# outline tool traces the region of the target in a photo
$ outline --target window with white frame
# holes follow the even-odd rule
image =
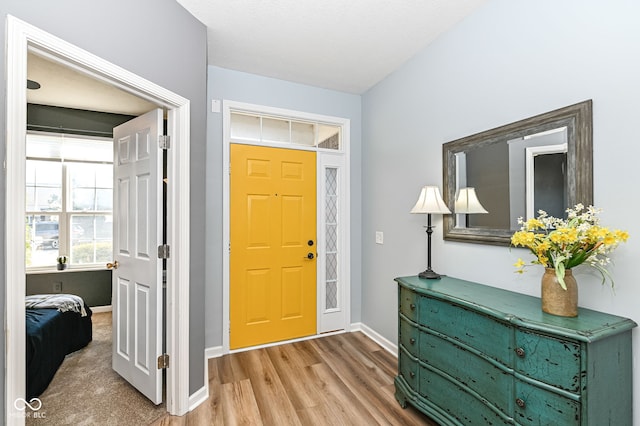
[[[112,259],[112,227],[113,187],[112,140],[108,139],[34,133],[28,133],[26,144],[26,215],[25,219],[26,247],[26,268],[53,267],[57,262],[58,256],[66,256],[71,266],[101,266]]]
[[[315,147],[324,149],[341,150],[341,127],[339,126],[312,121],[305,121],[246,112],[239,112],[233,111],[231,115],[231,140],[238,141],[292,144],[309,147]]]

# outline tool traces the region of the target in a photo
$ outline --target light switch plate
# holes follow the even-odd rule
[[[383,244],[383,232],[381,231],[376,231],[375,236],[375,240],[376,244]]]

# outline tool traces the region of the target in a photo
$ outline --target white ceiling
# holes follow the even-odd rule
[[[216,66],[354,94],[361,94],[399,68],[411,57],[488,0],[223,0],[176,0],[208,27],[208,64]],[[31,54],[28,63],[28,78],[37,81],[42,85],[41,90],[27,90],[27,102],[50,105],[133,115],[139,115],[155,107],[150,103],[44,58]]]
[[[69,68],[58,63],[44,58],[33,53],[29,53],[27,64],[27,78],[40,84],[42,88],[35,90],[27,90],[27,102],[37,104],[115,113],[131,115],[140,115],[153,109],[154,105],[142,99]]]
[[[208,64],[216,66],[360,95],[397,69],[424,47],[488,0],[230,0],[176,0],[208,27]]]

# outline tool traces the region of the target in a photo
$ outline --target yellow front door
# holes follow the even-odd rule
[[[235,144],[230,145],[231,168],[230,189],[230,348],[235,349],[316,334],[316,152]]]

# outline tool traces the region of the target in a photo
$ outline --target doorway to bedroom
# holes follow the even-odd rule
[[[110,416],[123,419],[136,415],[150,419],[166,410],[165,405],[156,406],[148,401],[112,369],[112,270],[104,267],[114,261],[114,232],[120,216],[114,214],[114,152],[113,129],[155,108],[153,104],[111,88],[34,53],[28,55],[27,78],[33,88],[27,91],[26,180],[25,194],[26,206],[25,226],[26,230],[25,264],[26,272],[27,363],[26,388],[27,401],[37,396],[48,410],[48,421],[64,423],[71,413],[81,413],[97,420]],[[80,411],[73,400],[101,401],[83,406]],[[76,312],[56,312],[61,306],[78,308]],[[80,385],[86,381],[100,383],[98,387],[87,388]],[[55,331],[56,342],[47,339],[48,330]],[[118,404],[114,398],[130,395]],[[93,93],[88,101],[83,93]]]
[[[167,156],[167,168],[172,184],[167,193],[167,243],[182,254],[167,261],[166,278],[167,283],[181,283],[166,294],[169,307],[164,320],[161,316],[157,322],[166,325],[167,340],[166,349],[172,356],[172,371],[167,372],[166,408],[170,413],[179,415],[188,411],[188,315],[184,315],[188,308],[189,282],[188,276],[189,262],[188,250],[189,238],[189,217],[183,206],[188,206],[189,170],[189,101],[48,34],[9,15],[7,19],[8,40],[7,61],[9,72],[7,76],[7,157],[6,232],[6,280],[11,283],[6,298],[6,334],[12,336],[11,344],[6,347],[6,395],[5,406],[9,408],[5,420],[10,424],[21,424],[18,407],[13,413],[14,402],[25,397],[25,311],[24,300],[26,292],[25,245],[27,238],[25,230],[26,147],[27,103],[26,89],[28,53],[33,52],[111,86],[115,86],[135,97],[143,97],[165,110],[167,122],[167,130],[173,142],[172,150]],[[178,232],[177,222],[183,232]],[[151,364],[155,367],[155,357]]]

